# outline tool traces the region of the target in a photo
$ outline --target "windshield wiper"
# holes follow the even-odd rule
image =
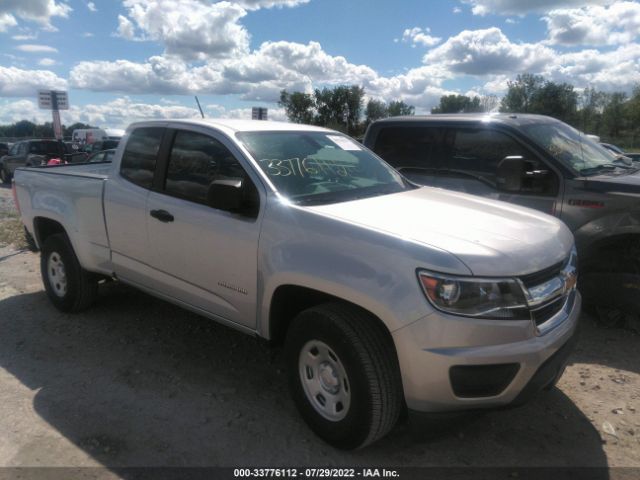
[[[604,163],[606,164],[601,164],[593,167],[585,168],[580,170],[580,174],[587,175],[593,173],[598,173],[604,171],[613,171],[617,169],[622,169],[626,170],[635,169],[632,166],[624,164],[608,163]]]

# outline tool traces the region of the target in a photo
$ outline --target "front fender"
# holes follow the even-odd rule
[[[577,248],[581,256],[590,255],[602,241],[607,240],[613,237],[632,235],[640,235],[640,210],[633,210],[629,211],[618,212],[601,217],[585,224],[574,232]]]

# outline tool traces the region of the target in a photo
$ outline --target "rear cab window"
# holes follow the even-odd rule
[[[373,150],[394,167],[402,171],[420,169],[438,169],[443,167],[446,153],[444,134],[444,129],[439,127],[418,126],[414,127],[408,126],[390,126],[381,129],[377,136]]]
[[[144,188],[151,189],[159,151],[165,129],[164,127],[140,127],[133,131],[130,135],[123,153],[120,169],[120,173],[122,177],[135,184]]]

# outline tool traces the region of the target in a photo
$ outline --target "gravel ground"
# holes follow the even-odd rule
[[[425,437],[402,423],[387,438],[359,452],[340,452],[319,441],[302,422],[288,396],[280,354],[256,340],[116,283],[103,286],[97,305],[83,314],[69,315],[58,312],[48,302],[40,280],[38,255],[0,244],[0,466],[227,466],[250,465],[277,466],[293,465],[432,466],[597,466],[640,467],[640,337],[628,331],[600,329],[584,314],[580,328],[580,342],[557,388],[540,394],[522,408],[488,413],[455,426],[436,438]],[[10,189],[0,187],[0,215],[12,213]]]

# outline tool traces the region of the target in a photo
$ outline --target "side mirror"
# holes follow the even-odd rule
[[[234,212],[241,210],[243,203],[243,180],[239,178],[231,178],[233,179],[216,180],[211,183],[207,193],[207,204],[213,208]]]
[[[522,181],[526,173],[526,166],[524,158],[521,156],[507,156],[498,163],[496,181],[498,190],[509,192],[519,192],[522,188]]]

